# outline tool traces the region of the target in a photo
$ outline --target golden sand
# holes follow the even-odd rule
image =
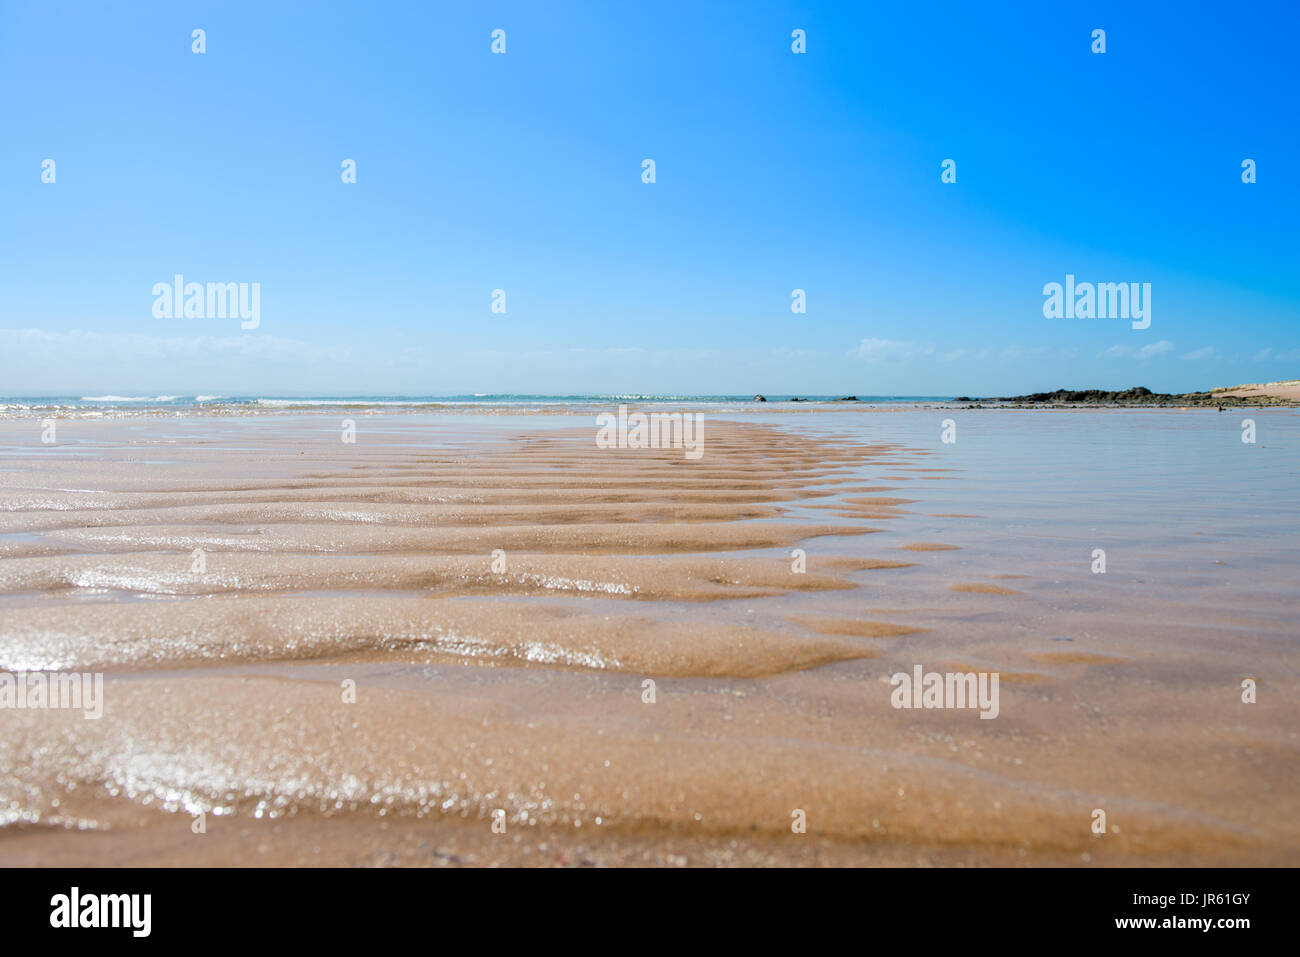
[[[953,591],[995,595],[1018,595],[1023,593],[1019,591],[999,586],[982,583],[954,583],[948,586]]]
[[[1028,657],[1034,660],[1051,663],[1080,664],[1117,664],[1129,660],[1125,658],[1085,652],[1044,652],[1040,653],[1028,653]]]
[[[1213,396],[1224,396],[1246,398],[1255,398],[1266,397],[1290,401],[1300,401],[1300,380],[1286,380],[1266,383],[1244,384],[1229,388],[1217,388],[1212,390]]]
[[[1051,651],[1053,583],[1037,581],[1032,593],[952,580],[948,562],[973,556],[963,576],[1028,577],[1037,571],[1003,552],[990,564],[977,519],[940,531],[902,508],[961,481],[961,472],[908,467],[926,451],[751,423],[710,422],[705,457],[689,462],[677,451],[595,449],[591,428],[534,428],[524,419],[490,437],[396,417],[352,446],[339,444],[334,422],[309,418],[246,428],[217,419],[186,432],[79,421],[63,428],[86,447],[8,455],[0,480],[0,670],[106,671],[104,717],[89,721],[76,711],[0,709],[0,864],[389,864],[443,866],[502,864],[1296,864],[1300,837],[1294,785],[1296,672],[1272,634],[1245,606],[1227,620],[1252,668],[1267,665],[1269,705],[1243,712],[1233,685],[1243,668],[1214,633],[1132,626],[1147,610],[1109,598],[1088,620],[1110,636],[1092,647]],[[917,665],[1001,673],[1001,715],[990,722],[969,711],[894,710],[889,676]],[[11,447],[24,442],[29,423],[1,423]],[[1090,832],[1097,806],[1114,825],[1103,838]],[[807,815],[807,834],[790,829],[796,813]]]
[[[790,619],[818,633],[871,638],[890,637],[918,633],[927,629],[895,624],[857,619],[829,619],[796,617]]]

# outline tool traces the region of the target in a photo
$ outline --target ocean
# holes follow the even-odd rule
[[[553,395],[498,393],[475,393],[440,395],[261,396],[109,394],[82,396],[30,397],[0,397],[0,416],[66,412],[84,413],[199,412],[234,414],[261,414],[294,411],[307,411],[334,407],[383,411],[494,408],[525,412],[552,409],[608,408],[621,403],[719,408],[768,404],[779,406],[830,402],[876,405],[902,405],[949,402],[952,397],[934,396],[893,396],[765,395],[766,403],[756,403],[753,395],[701,395],[630,393]]]

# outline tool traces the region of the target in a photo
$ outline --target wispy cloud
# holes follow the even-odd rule
[[[863,338],[854,353],[860,359],[870,362],[891,362],[931,356],[935,350],[929,345],[908,341],[874,338]]]
[[[1184,354],[1181,358],[1187,360],[1217,359],[1222,358],[1222,354],[1218,348],[1211,346],[1207,346]]]
[[[1173,351],[1175,347],[1171,341],[1162,340],[1138,348],[1133,346],[1115,345],[1097,354],[1099,358],[1127,358],[1145,360]]]
[[[60,332],[29,328],[0,329],[0,349],[14,356],[42,357],[53,356],[64,361],[82,358],[122,361],[161,359],[199,359],[221,357],[237,357],[267,361],[300,362],[341,361],[349,358],[350,350],[340,346],[322,346],[295,339],[264,335],[157,337],[135,334],[108,335],[80,330]]]
[[[967,360],[976,362],[988,360],[1069,359],[1076,357],[1079,351],[1074,348],[1058,348],[1046,346],[1026,346],[1014,343],[997,348],[985,347],[977,349],[960,347],[940,353],[932,345],[892,340],[865,339],[853,354],[863,359],[878,361],[894,361],[899,359],[924,358],[934,355],[939,361],[949,363]]]
[[[1039,359],[1070,359],[1077,356],[1078,350],[1072,347],[1062,348],[1057,348],[1045,346],[1024,346],[1016,344],[1012,344],[1002,348],[998,353],[999,358],[1010,360]]]
[[[771,350],[771,355],[778,358],[787,359],[801,359],[814,358],[820,354],[815,350],[807,349],[794,349],[787,347],[778,347]]]
[[[1275,352],[1272,347],[1267,347],[1258,351],[1251,359],[1258,361],[1272,360],[1275,361],[1300,361],[1300,348],[1295,348],[1282,352]]]

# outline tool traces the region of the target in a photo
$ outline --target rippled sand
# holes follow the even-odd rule
[[[1007,864],[1298,863],[1296,673],[1282,590],[1265,581],[1249,601],[1181,621],[1176,596],[1114,590],[1102,600],[1044,575],[1033,560],[987,545],[978,497],[949,512],[965,473],[861,424],[841,431],[711,419],[705,457],[691,462],[678,451],[597,450],[587,420],[492,429],[397,417],[343,445],[333,420],[322,416],[272,422],[82,422],[64,427],[66,445],[42,450],[29,422],[0,423],[0,670],[106,671],[104,718],[67,711],[0,710],[0,864]],[[913,668],[1000,671],[1001,714],[891,708],[889,675]],[[1244,675],[1261,675],[1262,703],[1242,706],[1236,687]],[[1104,837],[1091,832],[1095,808],[1109,815]],[[808,832],[790,830],[802,811]]]

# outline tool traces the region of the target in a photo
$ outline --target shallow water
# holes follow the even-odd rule
[[[356,445],[343,444],[333,413],[243,419],[209,416],[61,421],[59,449],[43,448],[33,421],[0,422],[0,574],[0,667],[108,671],[104,719],[60,711],[0,710],[0,808],[8,808],[0,860],[95,861],[126,849],[166,863],[169,829],[201,810],[240,827],[192,852],[215,863],[245,840],[270,840],[270,863],[295,861],[300,837],[331,860],[430,864],[377,820],[438,821],[438,841],[475,863],[534,861],[538,846],[572,846],[599,864],[683,856],[702,863],[1010,863],[1297,862],[1295,763],[1300,743],[1295,615],[1300,414],[1256,410],[1257,443],[1242,444],[1240,414],[1171,411],[1035,412],[905,408],[709,416],[699,463],[675,451],[597,450],[589,415],[358,414]],[[889,675],[923,668],[994,671],[1002,676],[1000,715],[891,708]],[[813,825],[802,844],[789,831],[791,809],[807,809]],[[1099,838],[1089,827],[1096,807],[1109,808],[1114,828]],[[501,810],[515,835],[501,842],[488,826]],[[1240,681],[1258,680],[1259,703],[1242,704]],[[340,701],[342,680],[358,681],[357,703]],[[658,701],[643,703],[644,679],[658,681]],[[940,441],[945,418],[956,423],[956,443]],[[1094,573],[1094,549],[1105,549],[1106,573]],[[273,818],[288,830],[246,831]]]

